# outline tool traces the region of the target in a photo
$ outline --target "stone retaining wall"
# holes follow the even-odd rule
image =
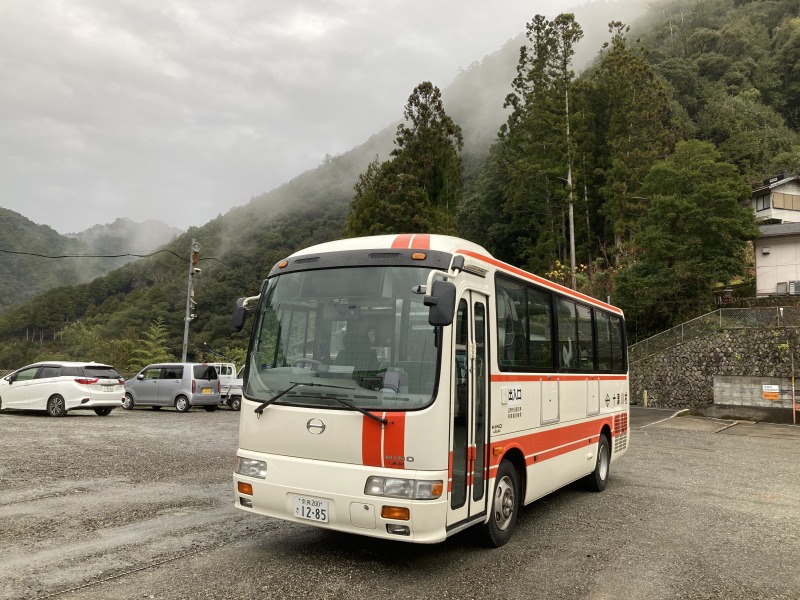
[[[792,372],[790,347],[795,350],[795,362],[796,376],[800,376],[800,356],[797,351],[799,341],[797,328],[765,328],[761,329],[730,329],[711,333],[639,360],[630,364],[630,390],[632,404],[642,405],[647,390],[647,405],[652,407],[682,409],[696,409],[698,413],[714,405],[714,376],[723,376],[789,378]]]

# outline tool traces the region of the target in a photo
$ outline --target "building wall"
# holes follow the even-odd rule
[[[761,296],[774,294],[778,293],[777,285],[779,282],[800,281],[800,237],[783,236],[759,238],[755,240],[756,282],[757,286],[756,295]],[[768,249],[768,253],[764,254],[764,249]]]
[[[785,222],[800,222],[800,211],[792,210],[780,209],[772,207],[764,210],[756,211],[756,197],[761,194],[756,191],[751,200],[751,205],[757,220],[776,219]],[[776,192],[789,194],[800,195],[800,180],[792,180],[792,181],[778,185],[768,191],[770,195]],[[773,202],[770,202],[771,207]]]

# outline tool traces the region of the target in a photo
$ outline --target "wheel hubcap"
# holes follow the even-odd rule
[[[599,451],[598,462],[598,474],[601,480],[605,480],[608,474],[609,463],[609,459],[608,450],[607,446],[601,446]]]
[[[505,477],[498,482],[493,505],[494,519],[498,529],[505,530],[508,526],[513,515],[514,507],[514,490],[510,478]]]

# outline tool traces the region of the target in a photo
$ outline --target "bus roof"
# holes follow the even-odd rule
[[[478,244],[459,238],[450,236],[433,234],[390,234],[338,240],[324,243],[300,250],[290,257],[331,252],[354,250],[397,249],[432,250],[447,252],[454,255],[460,250],[466,249],[487,256],[491,257],[488,251]]]
[[[300,250],[291,255],[290,258],[314,254],[359,250],[397,249],[430,250],[462,255],[480,261],[506,273],[515,275],[536,283],[542,286],[594,305],[602,307],[621,315],[622,311],[618,308],[607,303],[503,262],[495,258],[483,247],[473,242],[460,238],[445,235],[416,233],[418,234],[391,234],[344,239],[323,243]]]

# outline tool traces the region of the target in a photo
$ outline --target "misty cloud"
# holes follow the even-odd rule
[[[168,0],[155,4],[124,0],[52,0],[32,3],[5,3],[0,9],[5,34],[0,38],[0,110],[5,117],[0,139],[2,205],[62,232],[77,231],[124,216],[139,221],[156,218],[179,228],[198,225],[320,163],[325,157],[347,151],[398,118],[412,88],[424,79],[446,87],[461,68],[495,51],[521,31],[536,11],[551,15],[570,9],[572,1],[521,2],[391,0],[378,3],[367,0],[318,0],[223,3],[206,0]]]

